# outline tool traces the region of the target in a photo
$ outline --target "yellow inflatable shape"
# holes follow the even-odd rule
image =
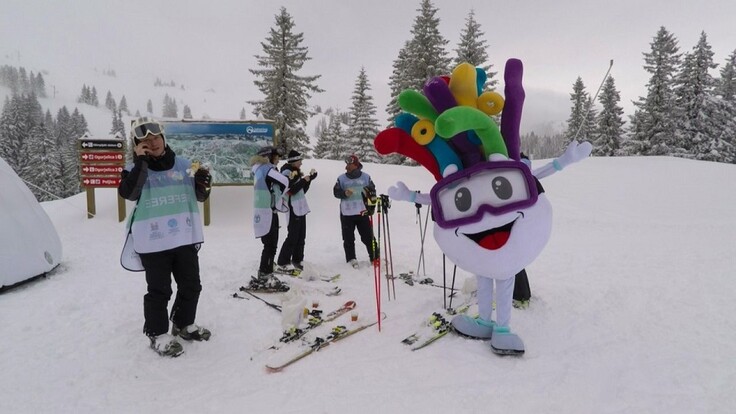
[[[415,123],[411,131],[411,135],[416,142],[421,145],[427,145],[434,139],[435,135],[434,123],[426,119],[422,119]]]
[[[451,78],[450,77],[449,87],[459,106],[469,106],[477,109],[476,102],[478,97],[477,92],[476,75],[476,71],[474,67],[468,63],[462,63],[453,70]]]
[[[486,91],[477,99],[477,108],[486,114],[491,116],[499,114],[502,110],[504,106],[504,100],[502,96],[496,92]]]

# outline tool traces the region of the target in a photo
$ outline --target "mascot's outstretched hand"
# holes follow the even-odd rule
[[[573,140],[563,154],[555,160],[556,163],[555,168],[560,171],[570,164],[577,162],[588,157],[592,151],[592,143],[585,141],[580,144],[577,140]]]
[[[544,166],[534,170],[533,174],[536,178],[541,179],[560,171],[569,165],[580,161],[588,157],[592,151],[592,143],[585,141],[581,143],[574,139],[568,146],[562,155],[554,160],[550,163]]]
[[[395,186],[390,186],[388,190],[388,194],[391,199],[395,200],[412,202],[424,205],[429,205],[431,202],[429,195],[420,193],[421,192],[410,190],[402,181],[398,181]]]

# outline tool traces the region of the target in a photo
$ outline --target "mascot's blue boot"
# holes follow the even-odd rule
[[[523,342],[519,336],[511,332],[508,327],[500,326],[494,326],[491,341],[491,350],[498,355],[522,355],[525,351]]]
[[[466,315],[459,315],[452,319],[452,325],[455,331],[464,336],[465,336],[477,339],[491,339],[494,331],[495,322],[486,320],[479,318],[473,318]]]

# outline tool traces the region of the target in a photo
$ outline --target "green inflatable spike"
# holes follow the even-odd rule
[[[501,136],[500,131],[496,123],[487,115],[478,109],[466,106],[457,106],[449,109],[443,112],[435,121],[435,132],[444,139],[448,139],[462,132],[470,130],[474,130],[481,141],[485,158],[487,159],[490,154],[497,153],[508,156],[507,148]]]
[[[436,110],[426,97],[418,91],[409,89],[408,89],[401,92],[398,97],[398,103],[402,110],[422,118],[428,119],[433,122],[437,119],[438,115]]]

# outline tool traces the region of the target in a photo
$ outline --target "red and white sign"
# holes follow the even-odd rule
[[[110,177],[108,178],[100,178],[86,177],[82,179],[82,187],[118,187],[121,180],[121,178]]]
[[[89,162],[124,162],[124,154],[121,152],[81,152],[80,156],[82,163]]]
[[[82,165],[81,170],[82,176],[88,176],[111,175],[118,175],[122,173],[123,169],[123,165],[97,165],[93,164],[91,165]]]

